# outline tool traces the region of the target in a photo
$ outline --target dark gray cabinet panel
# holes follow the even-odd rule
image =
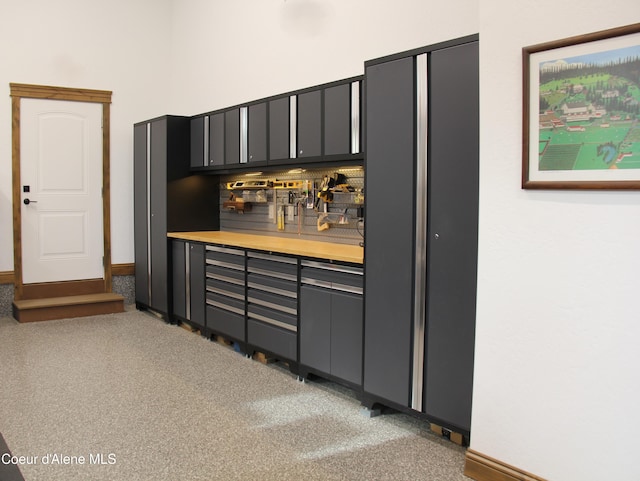
[[[362,346],[363,324],[363,300],[361,295],[337,292],[333,292],[331,298],[331,374],[337,377],[359,385],[362,383]]]
[[[201,326],[205,326],[205,266],[204,245],[199,243],[187,242],[179,240],[172,240],[172,261],[173,315]]]
[[[470,426],[475,329],[478,201],[478,119],[479,115],[478,82],[478,43],[470,43],[433,52],[431,56],[430,97],[431,110],[429,203],[432,207],[428,219],[429,245],[428,262],[428,287],[425,380],[425,406],[427,414],[469,430]]]
[[[322,156],[322,151],[321,139],[322,137],[322,90],[315,90],[297,95],[297,157],[301,158]]]
[[[329,290],[303,285],[300,289],[300,362],[305,365],[329,374],[331,373],[331,294]]]
[[[259,103],[248,107],[248,163],[262,162],[267,160],[267,103]]]
[[[240,163],[240,113],[239,109],[234,109],[224,113],[225,129],[225,165],[236,165]]]
[[[206,301],[205,296],[206,292],[205,279],[205,248],[204,244],[189,242],[189,258],[190,262],[189,275],[190,289],[189,287],[190,301],[190,320],[195,323],[201,326],[205,326],[205,307]]]
[[[172,240],[172,276],[173,298],[173,315],[187,319],[187,289],[186,266],[185,242],[178,240]]]
[[[224,113],[219,113],[210,116],[209,125],[209,166],[223,166],[225,162],[225,117]]]
[[[366,99],[367,150],[366,171],[367,212],[365,253],[366,293],[365,298],[364,391],[405,406],[409,406],[411,362],[412,289],[413,244],[414,206],[413,186],[415,132],[414,117],[414,63],[412,57],[366,67]]]
[[[205,158],[205,117],[196,117],[191,119],[190,124],[190,155],[191,159],[190,164],[192,168],[199,167],[203,167],[208,165],[208,159]]]
[[[147,211],[148,207],[147,194],[147,124],[139,124],[134,127],[134,224],[135,282],[135,301],[149,305],[148,253],[148,226]]]
[[[151,275],[151,287],[153,307],[164,313],[169,313],[168,294],[168,259],[167,252],[168,246],[167,235],[167,175],[169,171],[167,163],[168,147],[167,119],[164,118],[151,123],[151,140],[150,191],[150,217]]]
[[[346,154],[350,153],[351,114],[350,95],[350,83],[333,87],[326,88],[324,92],[324,155]]]
[[[290,102],[289,97],[273,100],[269,102],[269,161],[271,162],[290,158]]]

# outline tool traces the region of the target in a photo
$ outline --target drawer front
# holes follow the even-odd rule
[[[232,248],[215,245],[207,245],[206,248],[208,258],[210,254],[214,256],[221,254],[233,255],[237,257],[242,257],[243,259],[245,255],[245,251],[241,249]]]
[[[254,289],[249,289],[247,296],[247,300],[250,304],[254,304],[287,313],[294,316],[297,315],[297,299],[289,297],[286,297]]]
[[[222,309],[215,306],[208,305],[206,315],[206,327],[221,334],[225,334],[236,339],[241,340],[245,340],[245,327],[244,316]]]
[[[293,298],[297,298],[297,282],[290,281],[253,273],[249,273],[247,276],[247,284],[250,289],[257,289],[274,294],[276,294]]]
[[[245,273],[243,269],[243,271],[235,270],[217,266],[207,265],[206,270],[206,274],[207,278],[213,279],[238,285],[244,286],[245,282]]]
[[[208,306],[214,306],[240,315],[244,315],[245,309],[245,304],[244,300],[235,299],[227,296],[221,295],[211,292],[207,292],[206,297],[206,302]]]
[[[288,330],[295,333],[297,330],[297,315],[288,314],[281,311],[277,311],[269,308],[254,304],[249,304],[247,309],[248,317],[256,320]]]
[[[303,261],[301,269],[301,283],[329,289],[359,294],[363,294],[364,278],[362,268],[321,263],[310,261]]]
[[[206,290],[217,294],[224,295],[240,300],[244,300],[245,296],[245,290],[244,286],[232,283],[225,282],[215,279],[207,279],[206,286]]]
[[[287,280],[295,282],[297,281],[297,261],[294,260],[295,263],[289,263],[290,258],[282,258],[287,260],[287,262],[283,262],[258,258],[249,256],[247,263],[247,269],[249,272],[271,277],[278,279]]]
[[[293,360],[297,360],[297,336],[295,333],[270,325],[259,322],[250,318],[247,323],[247,341],[254,346],[258,348],[262,348],[274,354],[282,356],[286,359]]]

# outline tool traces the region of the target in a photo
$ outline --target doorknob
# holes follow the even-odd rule
[[[37,201],[33,201],[27,198],[25,198],[23,202],[25,205],[29,205],[31,203],[37,203]]]

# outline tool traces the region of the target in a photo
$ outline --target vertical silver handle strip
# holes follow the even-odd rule
[[[248,162],[248,107],[241,107],[240,110],[240,163],[244,164]]]
[[[210,122],[209,116],[204,116],[204,133],[203,140],[204,144],[203,165],[205,167],[209,165],[209,120]]]
[[[416,56],[416,108],[417,115],[416,126],[416,209],[415,258],[414,277],[415,281],[414,304],[414,329],[412,399],[412,408],[417,411],[423,412],[424,367],[425,353],[426,309],[426,291],[427,283],[426,270],[427,236],[428,168],[427,134],[428,108],[428,62],[427,53]]]
[[[351,83],[351,153],[355,154],[360,152],[360,81],[356,81]]]
[[[293,94],[290,98],[290,121],[289,125],[290,129],[289,133],[290,147],[289,158],[297,158],[297,97]]]
[[[148,301],[151,306],[152,304],[152,285],[151,278],[152,280],[151,257],[151,178],[150,180],[151,172],[151,123],[147,123],[146,130],[147,130],[146,143],[146,199],[147,239],[147,264],[148,286]]]
[[[190,275],[190,243],[185,241],[185,291],[186,313],[186,319],[191,321],[191,307],[190,300],[191,296]]]

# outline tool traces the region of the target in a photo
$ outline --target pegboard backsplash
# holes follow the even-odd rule
[[[220,177],[220,229],[226,231],[273,235],[356,245],[364,241],[364,219],[360,217],[364,215],[364,171],[359,167],[344,168],[282,171],[265,173],[261,175],[230,175]],[[293,188],[277,188],[229,189],[228,184],[240,181],[246,183],[253,181],[273,181],[279,187],[278,181],[302,181]],[[318,194],[323,184],[323,178],[336,178],[336,173],[340,175],[344,186],[341,190],[333,189],[331,199],[319,199]],[[240,208],[233,210],[233,206],[225,208],[224,203],[231,200],[243,201],[245,208],[243,213]]]

